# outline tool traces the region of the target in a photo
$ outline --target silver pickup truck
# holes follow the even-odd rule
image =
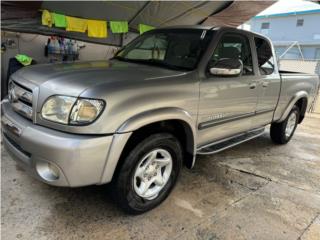
[[[141,213],[151,209],[160,204],[169,194],[175,184],[182,166],[193,167],[196,155],[216,153],[263,134],[266,126],[271,124],[270,137],[276,144],[285,144],[290,140],[297,126],[304,118],[318,91],[319,79],[316,75],[286,72],[279,72],[273,48],[269,39],[251,32],[228,28],[192,27],[174,27],[152,30],[140,36],[118,51],[114,58],[108,61],[99,61],[37,65],[22,69],[11,76],[8,97],[2,103],[2,128],[4,145],[12,157],[34,176],[45,183],[58,186],[76,187],[88,185],[111,183],[116,202],[126,211],[132,213]]]

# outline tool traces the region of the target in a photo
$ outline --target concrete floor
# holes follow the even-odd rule
[[[74,189],[51,187],[31,178],[12,161],[5,151],[2,151],[2,190],[2,239],[166,239],[257,239],[261,240],[284,239],[320,240],[320,114],[315,114],[306,118],[289,144],[284,146],[277,146],[272,143],[267,132],[261,137],[215,155],[198,158],[195,168],[191,171],[184,169],[176,187],[170,196],[161,206],[150,212],[139,216],[127,216],[115,206],[104,186],[97,186]]]

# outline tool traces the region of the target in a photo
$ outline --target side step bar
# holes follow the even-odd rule
[[[201,155],[205,155],[217,153],[237,145],[255,138],[258,137],[264,133],[265,129],[264,127],[262,128],[256,129],[236,135],[225,139],[219,140],[203,146],[197,149],[197,154]]]

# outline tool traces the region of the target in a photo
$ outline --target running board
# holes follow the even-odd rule
[[[217,153],[237,145],[255,138],[258,137],[264,133],[265,128],[264,127],[262,128],[256,129],[243,133],[224,139],[205,145],[197,149],[197,154],[201,155],[205,155]]]

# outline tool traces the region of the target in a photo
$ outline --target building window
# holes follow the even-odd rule
[[[304,19],[297,19],[296,26],[299,27],[303,26],[304,22]]]
[[[269,22],[265,22],[261,24],[261,29],[269,29],[270,27],[270,23]]]

